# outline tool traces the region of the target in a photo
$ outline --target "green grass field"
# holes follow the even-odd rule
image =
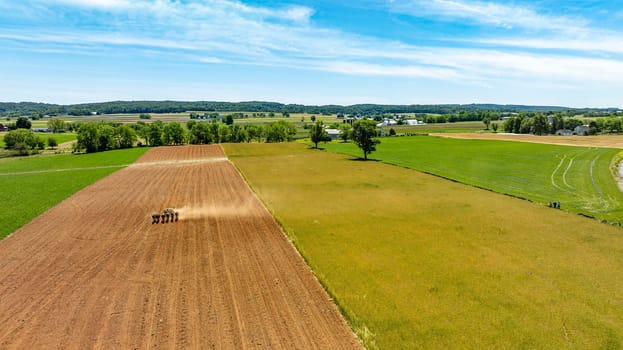
[[[51,137],[55,139],[59,145],[62,143],[75,140],[77,139],[77,135],[73,133],[62,133],[58,134],[46,133],[36,133],[36,135],[43,139],[47,146],[48,138]],[[4,140],[4,136],[7,132],[2,132],[0,135],[0,149],[4,149],[5,145]]]
[[[383,138],[381,143],[371,157],[385,162],[426,172],[464,183],[523,198],[545,204],[555,201],[561,201],[563,209],[581,213],[612,222],[623,222],[623,195],[617,186],[610,169],[612,159],[622,150],[614,149],[575,147],[517,142],[450,139],[433,137],[398,137],[396,138]],[[321,146],[328,150],[361,157],[361,151],[353,143],[332,143]]]
[[[48,138],[52,137],[56,140],[59,145],[62,143],[75,140],[77,139],[77,134],[71,133],[62,133],[56,134],[47,133],[43,134],[36,134],[39,136],[43,138],[47,145]]]
[[[541,205],[450,181],[408,169],[372,161],[362,162],[345,155],[309,149],[303,144],[233,144],[224,146],[228,155],[275,216],[342,310],[356,332],[370,349],[462,348],[473,349],[560,349],[564,348],[614,349],[623,347],[623,279],[616,277],[623,275],[623,230],[567,212],[545,208]]]
[[[14,231],[45,211],[84,187],[135,161],[139,156],[146,152],[148,148],[131,149],[80,155],[56,155],[21,158],[8,158],[0,160],[0,215],[0,239]]]

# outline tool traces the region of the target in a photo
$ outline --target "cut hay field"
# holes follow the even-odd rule
[[[484,129],[484,124],[480,121],[469,121],[468,122],[442,123],[410,126],[406,125],[398,125],[382,127],[387,133],[392,128],[396,131],[398,135],[403,134],[422,134],[439,133],[443,134],[466,133],[474,133]]]
[[[10,158],[0,159],[0,240],[4,237],[72,194],[90,184],[132,163],[148,149],[144,148],[131,149],[81,155],[57,155]]]
[[[578,348],[584,349],[619,348],[623,345],[623,280],[617,276],[623,276],[623,229],[563,211],[549,210],[537,204],[435,177],[412,170],[377,162],[355,161],[349,156],[309,149],[303,144],[232,144],[224,146],[228,155],[276,217],[347,317],[356,331],[370,349],[526,348],[547,349]]]
[[[611,170],[612,160],[622,150],[618,149],[580,147],[507,141],[454,139],[434,137],[402,137],[398,138],[383,138],[382,143],[371,157],[388,163],[415,169],[464,183],[523,198],[544,204],[560,200],[563,209],[591,216],[612,222],[623,222],[623,195],[617,185]],[[359,157],[361,151],[352,143],[332,143],[322,146],[326,149]]]

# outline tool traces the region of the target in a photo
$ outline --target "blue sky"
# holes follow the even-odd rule
[[[623,107],[623,5],[621,1],[536,0],[532,1],[418,0],[307,1],[303,0],[236,1],[224,0],[0,0],[0,101],[35,101],[57,103],[74,103],[119,100],[208,100],[231,101],[266,100],[286,103],[325,104],[383,103],[392,104],[477,103],[556,105],[575,107]]]

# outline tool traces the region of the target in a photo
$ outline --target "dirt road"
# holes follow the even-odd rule
[[[158,348],[175,349],[294,349],[298,348],[353,349],[362,348],[332,302],[266,210],[227,160],[207,161],[225,156],[219,146],[189,146],[153,149],[138,161],[143,165],[125,168],[81,191],[31,222],[0,243],[0,349],[136,349]],[[178,208],[181,220],[175,223],[151,224],[150,214],[166,207]]]

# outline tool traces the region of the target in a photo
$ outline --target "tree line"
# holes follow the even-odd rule
[[[165,123],[158,121],[148,124],[142,121],[132,124],[125,124],[105,122],[80,124],[77,130],[77,140],[73,151],[90,153],[122,148],[130,148],[136,146],[158,146],[192,144],[207,144],[231,142],[235,143],[250,142],[264,142],[271,143],[292,141],[296,133],[296,127],[290,122],[283,120],[276,121],[265,125],[238,125],[190,120],[184,125],[179,122],[173,122]]]
[[[554,134],[559,130],[569,130],[573,131],[577,126],[588,125],[588,134],[593,135],[604,133],[619,133],[623,132],[623,117],[605,117],[594,119],[581,119],[556,115],[546,116],[537,112],[536,114],[523,114],[516,116],[510,118],[504,122],[502,127],[505,132],[519,134],[532,134],[539,135]]]
[[[575,109],[553,106],[534,106],[483,104],[403,105],[356,104],[347,106],[335,105],[327,105],[315,106],[296,104],[283,104],[275,102],[252,101],[246,102],[226,102],[204,101],[189,102],[183,101],[115,101],[111,102],[64,105],[29,102],[12,102],[0,103],[0,115],[14,117],[25,115],[35,117],[65,115],[81,116],[94,114],[143,113],[179,113],[188,111],[201,112],[229,112],[292,113],[325,114],[338,114],[364,116],[394,113],[459,114],[463,112],[476,112],[483,111],[503,113],[518,112],[557,112],[570,111],[576,114],[591,113],[598,115],[621,112],[619,109]]]

